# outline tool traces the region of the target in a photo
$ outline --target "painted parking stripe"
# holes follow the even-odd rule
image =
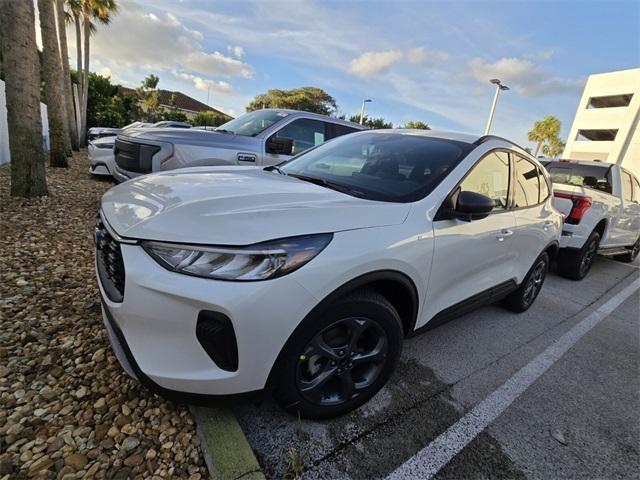
[[[572,328],[465,415],[458,421],[389,475],[386,480],[413,478],[430,479],[450,461],[501,414],[530,386],[556,362],[589,331],[610,314],[621,304],[640,288],[640,279],[637,279]]]

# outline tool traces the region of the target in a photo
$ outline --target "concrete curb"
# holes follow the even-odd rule
[[[265,480],[265,477],[247,440],[233,413],[228,408],[220,407],[209,408],[190,406],[191,411],[195,418],[204,456],[212,480],[236,480],[241,478],[245,480]]]

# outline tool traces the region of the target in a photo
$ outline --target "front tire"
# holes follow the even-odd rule
[[[597,232],[592,232],[582,248],[578,250],[559,251],[558,260],[558,274],[564,277],[574,280],[581,280],[587,275],[591,268],[596,256],[598,249],[601,235]]]
[[[549,266],[549,255],[544,251],[536,260],[519,287],[505,298],[503,303],[506,308],[514,312],[519,313],[523,312],[529,309],[534,302],[543,286]]]
[[[275,395],[279,404],[290,413],[299,414],[304,418],[323,419],[342,415],[361,406],[377,393],[387,381],[394,370],[402,350],[403,332],[401,321],[396,310],[386,298],[372,290],[362,290],[340,298],[320,314],[309,317],[298,327],[286,345],[281,358]]]

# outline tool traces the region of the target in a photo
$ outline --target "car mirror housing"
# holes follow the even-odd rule
[[[469,221],[482,219],[488,216],[495,206],[494,201],[485,195],[476,192],[468,191],[459,191],[452,202],[456,206],[448,211],[450,217],[469,222]]]
[[[267,140],[266,151],[273,154],[292,155],[293,149],[293,139],[281,137],[273,136]]]

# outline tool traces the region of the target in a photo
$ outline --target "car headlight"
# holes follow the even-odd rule
[[[333,233],[300,236],[270,241],[243,247],[214,247],[178,244],[153,241],[142,241],[142,246],[148,254],[166,269],[180,273],[213,279],[235,281],[251,281],[264,280],[279,277],[295,271],[318,255],[331,241]]]
[[[115,144],[109,143],[93,143],[92,145],[97,148],[102,149],[113,149],[114,145]]]

